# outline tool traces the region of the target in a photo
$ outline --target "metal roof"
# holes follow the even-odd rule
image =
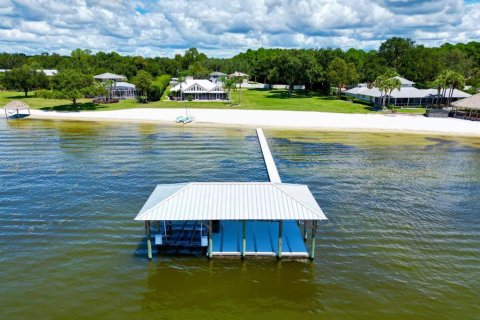
[[[306,185],[263,182],[207,182],[197,183],[166,184],[158,185],[134,220],[148,220],[152,221],[165,220],[181,221],[190,220],[326,220],[326,217]]]
[[[135,89],[136,87],[135,85],[130,83],[124,82],[116,82],[114,86],[115,87],[122,87]]]
[[[391,92],[391,97],[396,98],[427,98],[432,96],[436,96],[438,93],[437,89],[418,89],[414,87],[401,87],[401,90],[395,89]],[[344,92],[353,95],[361,95],[379,98],[383,96],[382,95],[379,89],[375,87],[370,88],[362,87],[356,87]],[[452,98],[462,98],[471,96],[469,94],[459,90],[454,89]],[[388,96],[388,91],[386,95]]]
[[[169,90],[172,91],[177,91],[181,90],[181,92],[190,93],[226,93],[221,86],[209,80],[203,79],[187,79],[183,82],[178,84]],[[192,90],[195,86],[203,88],[203,90]]]
[[[402,86],[412,86],[416,83],[412,81],[411,81],[399,76],[396,76],[392,78],[398,79],[401,83]]]
[[[94,79],[101,80],[111,80],[120,81],[128,79],[126,77],[122,75],[118,75],[110,73],[104,73],[102,74],[101,74],[94,76]]]

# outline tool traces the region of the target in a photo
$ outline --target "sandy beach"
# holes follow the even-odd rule
[[[417,133],[451,134],[458,135],[480,136],[480,122],[476,122],[450,118],[429,118],[421,116],[402,115],[364,114],[347,114],[312,112],[282,111],[247,110],[201,109],[194,109],[190,112],[195,118],[195,122],[187,125],[205,124],[224,125],[235,125],[257,127],[272,127],[292,129],[331,130],[394,131]],[[38,119],[53,119],[99,121],[109,120],[120,121],[150,121],[174,123],[177,116],[184,114],[183,109],[148,109],[138,108],[113,111],[57,112],[31,110],[31,118]]]

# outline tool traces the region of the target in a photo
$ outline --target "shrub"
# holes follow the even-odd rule
[[[151,87],[148,93],[148,100],[151,101],[159,101],[167,88],[169,84],[171,77],[170,75],[164,75],[157,77],[152,83]]]

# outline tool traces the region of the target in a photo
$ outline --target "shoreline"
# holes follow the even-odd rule
[[[429,118],[422,116],[417,116],[393,114],[355,114],[327,113],[307,111],[243,110],[208,109],[190,109],[190,113],[195,117],[195,121],[187,126],[231,126],[254,127],[303,130],[377,132],[393,132],[410,134],[425,134],[448,135],[480,137],[480,122],[449,118]],[[185,112],[181,109],[164,109],[136,108],[110,111],[93,111],[71,112],[44,111],[32,109],[30,119],[53,120],[86,121],[93,121],[97,122],[108,121],[136,123],[142,122],[155,123],[165,123],[176,125],[175,118]]]

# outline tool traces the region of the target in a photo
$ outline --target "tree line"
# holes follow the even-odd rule
[[[353,48],[346,50],[326,48],[314,49],[265,49],[249,50],[229,58],[211,58],[193,48],[186,50],[183,55],[177,54],[173,58],[159,57],[123,56],[115,52],[99,52],[94,54],[88,50],[76,49],[68,56],[46,53],[34,55],[0,53],[0,69],[14,69],[19,78],[25,79],[25,73],[40,69],[74,70],[78,73],[89,76],[106,72],[111,72],[124,75],[130,80],[140,77],[143,83],[148,82],[151,76],[150,84],[161,75],[170,75],[176,77],[193,76],[197,78],[206,78],[211,71],[219,71],[229,74],[237,70],[249,74],[251,80],[262,83],[279,83],[288,84],[291,90],[297,84],[305,85],[306,90],[315,90],[329,95],[334,87],[337,92],[344,86],[360,82],[374,84],[377,79],[391,70],[400,75],[415,82],[419,88],[437,88],[442,74],[455,72],[463,77],[465,84],[471,86],[473,91],[480,87],[480,42],[470,42],[466,44],[444,44],[438,47],[426,47],[410,39],[394,37],[383,42],[377,50],[367,51]],[[52,84],[45,77],[34,75],[32,81],[16,81],[5,74],[0,74],[1,87],[22,90],[26,92],[40,88],[51,88]]]

